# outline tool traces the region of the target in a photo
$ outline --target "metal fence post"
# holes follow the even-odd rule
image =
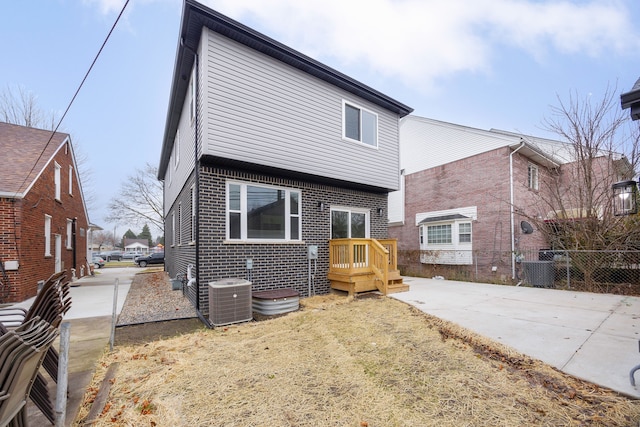
[[[571,280],[569,255],[569,251],[565,251],[566,268],[567,280],[567,288],[570,289],[571,289]]]
[[[112,317],[112,321],[110,339],[110,351],[114,351],[113,350],[115,335],[115,330],[117,318],[117,302],[118,294],[119,278],[115,278],[114,293],[113,308]]]
[[[66,420],[67,395],[68,389],[68,362],[70,334],[70,322],[63,322],[60,327],[60,345],[58,366],[55,413],[55,427],[64,427]]]

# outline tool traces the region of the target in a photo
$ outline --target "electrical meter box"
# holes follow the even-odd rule
[[[312,245],[308,246],[308,259],[313,260],[317,259],[318,257],[318,246],[316,245]]]

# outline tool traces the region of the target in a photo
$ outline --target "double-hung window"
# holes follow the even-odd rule
[[[54,183],[55,199],[59,201],[61,200],[61,166],[56,162],[54,162]]]
[[[355,141],[374,147],[378,148],[378,116],[374,113],[358,106],[354,104],[343,101],[343,138]]]
[[[301,241],[301,192],[294,189],[238,182],[228,182],[226,191],[227,209],[227,240],[247,240],[266,241],[270,240],[287,241]]]
[[[44,240],[45,240],[44,244],[45,246],[44,251],[44,255],[47,256],[51,256],[51,233],[52,227],[51,229],[52,216],[48,215],[45,214],[44,223]]]

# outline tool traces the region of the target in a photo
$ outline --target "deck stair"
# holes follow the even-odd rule
[[[352,295],[363,292],[378,291],[385,295],[392,293],[408,291],[410,287],[404,283],[397,266],[397,243],[395,239],[331,239],[330,244],[330,261],[328,277],[332,289],[345,291]]]

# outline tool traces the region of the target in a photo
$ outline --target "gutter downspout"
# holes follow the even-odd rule
[[[515,236],[514,225],[515,221],[514,216],[514,196],[513,159],[513,155],[525,146],[525,141],[521,141],[521,145],[516,149],[510,153],[509,157],[510,177],[510,218],[511,252],[511,259],[512,275],[512,279],[516,279],[515,268]]]

